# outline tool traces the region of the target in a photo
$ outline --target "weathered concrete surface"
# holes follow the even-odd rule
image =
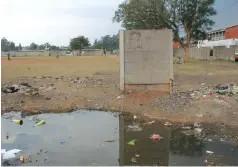
[[[74,56],[102,56],[103,54],[103,50],[101,49],[82,49],[82,51],[80,55],[80,50],[75,50],[72,52]]]
[[[171,80],[173,80],[173,60],[172,37],[172,30],[129,30],[127,31],[121,31],[120,34],[120,69],[121,73],[120,78],[120,85],[121,90],[131,89],[136,90],[141,90],[164,91],[171,92],[171,86],[166,86],[171,84]],[[161,84],[166,84],[162,87]],[[147,85],[154,85],[152,86],[145,86]]]
[[[190,48],[191,59],[192,58],[200,60],[230,60],[235,61],[235,51],[238,46],[232,46],[229,48],[228,48],[224,46],[218,46],[213,48],[213,56],[210,55],[210,50],[212,50],[208,47],[198,48],[196,47]],[[177,49],[176,47],[173,51],[174,57],[184,57],[185,55],[185,53],[183,49],[181,48]]]

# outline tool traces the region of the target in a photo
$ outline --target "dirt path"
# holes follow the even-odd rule
[[[103,110],[112,110],[131,113],[152,119],[167,120],[177,122],[213,122],[221,124],[225,124],[238,129],[238,99],[236,95],[232,96],[224,95],[203,95],[197,99],[193,99],[189,96],[194,93],[191,89],[195,90],[204,87],[214,86],[220,84],[238,84],[238,64],[229,62],[217,62],[195,61],[185,64],[178,64],[174,65],[175,77],[175,83],[174,88],[175,92],[185,92],[185,95],[180,93],[170,96],[155,92],[137,92],[122,93],[119,89],[119,57],[112,56],[110,57],[62,57],[56,60],[53,58],[28,58],[14,59],[10,62],[6,61],[2,61],[2,86],[7,85],[19,84],[23,82],[27,83],[37,90],[37,94],[33,95],[27,95],[24,93],[2,93],[2,112],[13,111],[22,111],[27,113],[50,112],[65,112],[80,108]]]

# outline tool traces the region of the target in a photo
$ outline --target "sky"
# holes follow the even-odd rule
[[[32,42],[39,44],[47,42],[54,45],[61,46],[68,46],[70,39],[79,35],[83,35],[89,38],[92,43],[95,39],[108,34],[111,35],[116,34],[122,27],[117,23],[112,23],[112,17],[114,16],[114,12],[123,0],[1,0],[0,5],[0,21],[1,19],[0,37],[6,37],[8,40],[13,41],[17,44],[20,43],[24,46],[28,45]],[[216,23],[214,28],[221,28],[232,25],[238,24],[238,0],[216,0],[215,7],[218,13],[213,19]]]

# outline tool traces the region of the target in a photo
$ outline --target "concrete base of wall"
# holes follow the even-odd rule
[[[151,91],[166,92],[172,93],[172,84],[168,83],[162,83],[160,84],[125,84],[124,91],[128,91],[132,90],[133,91]]]

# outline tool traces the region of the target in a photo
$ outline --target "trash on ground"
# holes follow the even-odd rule
[[[200,118],[203,117],[203,114],[196,114],[196,116]]]
[[[128,142],[128,145],[133,145],[134,146],[136,141],[138,140],[132,140]]]
[[[193,128],[190,126],[184,126],[186,127],[182,127],[182,129],[187,130],[189,130]]]
[[[122,96],[118,96],[117,99],[121,99],[125,97]]]
[[[154,140],[160,140],[164,138],[162,137],[158,134],[153,134],[150,138]]]
[[[166,126],[170,126],[173,125],[169,122],[165,122],[164,126],[165,125]]]
[[[24,162],[24,156],[20,156],[20,160],[23,164]]]
[[[151,121],[146,124],[149,125],[156,123],[155,122],[155,121]]]
[[[133,117],[134,119],[138,119],[138,118],[135,114]]]
[[[106,140],[103,142],[115,142],[115,140]]]
[[[14,149],[7,151],[5,150],[7,149],[2,149],[1,152],[2,155],[3,153],[3,159],[8,159],[15,158],[15,154],[19,153],[20,152],[22,151],[18,149]]]
[[[211,151],[206,151],[206,153],[211,154],[215,153]]]
[[[12,120],[12,122],[14,122],[20,125],[24,124],[23,123],[23,120]]]
[[[42,119],[41,121],[35,124],[34,126],[44,125],[45,123],[44,119],[43,121]]]
[[[134,125],[130,125],[127,127],[127,131],[142,131],[142,129],[139,124],[132,124]]]
[[[193,125],[196,129],[197,128],[201,127],[201,124],[197,123],[196,121]]]
[[[214,141],[212,139],[208,139],[209,143],[210,142]]]
[[[201,128],[196,128],[193,130],[197,133],[201,133],[203,129]]]
[[[137,163],[137,161],[136,157],[132,157],[131,160],[132,163]]]

